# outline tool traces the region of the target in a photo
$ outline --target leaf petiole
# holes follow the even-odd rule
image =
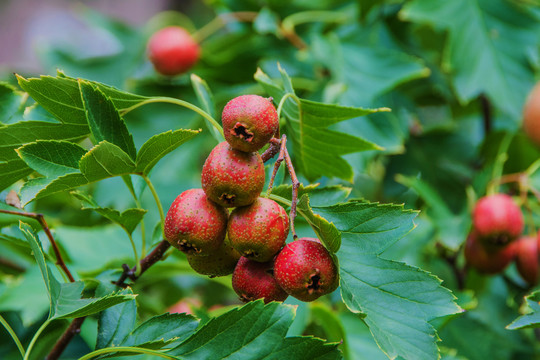
[[[105,348],[94,351],[83,356],[78,359],[81,360],[88,360],[103,354],[113,353],[120,352],[125,352],[141,354],[148,354],[167,359],[176,360],[180,358],[171,356],[159,351],[141,348],[129,347],[108,347],[110,348]]]
[[[173,104],[187,108],[197,113],[203,117],[207,120],[219,131],[222,136],[224,136],[223,130],[221,126],[212,116],[200,108],[188,102],[178,99],[167,97],[155,97],[140,102],[130,107],[119,110],[122,116],[144,105],[155,103],[168,103]]]

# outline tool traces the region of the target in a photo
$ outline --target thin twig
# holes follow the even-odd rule
[[[0,266],[6,267],[10,269],[19,273],[25,272],[26,269],[18,264],[6,258],[2,257],[0,257]]]
[[[280,139],[274,138],[272,138],[269,143],[270,146],[261,154],[261,157],[264,163],[268,161],[276,155],[280,150],[280,146],[281,142]]]
[[[82,317],[80,318],[75,318],[72,322],[56,343],[53,348],[49,353],[46,358],[46,360],[54,360],[58,359],[75,335],[79,334],[81,331],[81,327],[86,317]]]
[[[298,198],[298,189],[300,184],[297,178],[290,156],[286,147],[286,135],[283,135],[281,139],[279,140],[272,138],[270,142],[270,146],[262,155],[264,161],[266,161],[273,157],[278,152],[277,149],[279,149],[279,156],[275,164],[267,192],[267,196],[269,196],[279,167],[284,160],[292,182],[292,196],[291,207],[289,215],[291,231],[295,240],[297,237],[295,230],[294,222],[296,217],[296,210]]]
[[[292,203],[290,213],[290,221],[291,231],[295,240],[296,240],[297,236],[295,230],[294,223],[296,216],[296,210],[298,199],[298,189],[300,184],[297,177],[289,153],[285,147],[285,160],[288,171],[291,178],[292,184]]]
[[[274,165],[273,171],[270,179],[267,191],[267,198],[271,193],[272,189],[275,178],[277,174],[277,172],[282,162],[285,158],[286,146],[286,135],[283,135],[280,141],[280,148],[279,155]]]
[[[152,252],[140,261],[140,271],[138,277],[136,274],[136,267],[131,268],[127,265],[123,263],[123,271],[120,277],[114,284],[120,287],[126,288],[125,287],[129,286],[124,282],[128,279],[135,281],[143,273],[149,268],[157,262],[162,259],[163,255],[171,246],[169,242],[163,239],[156,247]]]
[[[0,213],[4,213],[7,214],[32,218],[38,221],[46,234],[53,248],[56,258],[56,263],[64,272],[71,282],[75,282],[75,281],[71,273],[67,267],[62,257],[58,246],[44,218],[43,214],[34,213],[19,211],[13,211],[0,209]]]

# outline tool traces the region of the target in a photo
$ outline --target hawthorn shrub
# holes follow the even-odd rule
[[[83,6],[75,10],[83,31],[95,30],[89,42],[66,46],[54,41],[40,48],[42,74],[26,73],[14,66],[0,73],[0,359],[88,359],[109,357],[187,359],[527,359],[539,356],[540,291],[537,286],[539,266],[540,156],[534,85],[540,74],[540,13],[533,1],[504,0],[286,1],[215,0],[193,2],[193,13],[163,12],[138,29]],[[182,60],[182,44],[163,44],[175,34],[155,40],[154,33],[179,28],[190,49]],[[257,262],[254,254],[266,249],[269,230],[277,234],[271,250]],[[257,174],[246,178],[239,169],[253,159]],[[119,45],[100,53],[98,44],[113,39]],[[260,102],[253,117],[244,100],[253,98]],[[155,57],[173,49],[175,64],[166,55],[157,66]],[[253,236],[257,248],[244,245]]]

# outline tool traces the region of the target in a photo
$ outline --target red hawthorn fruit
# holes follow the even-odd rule
[[[524,130],[527,135],[536,145],[540,146],[540,83],[537,83],[535,87],[531,91],[526,101],[523,111],[523,126]]]
[[[266,145],[279,128],[278,114],[270,99],[255,95],[244,95],[235,98],[228,102],[224,108],[222,115],[222,121],[225,139],[235,149],[247,152],[257,151]]]
[[[289,295],[279,286],[274,277],[273,268],[273,261],[263,263],[250,260],[242,256],[237,264],[232,277],[232,285],[234,290],[243,302],[253,301],[259,299],[264,299],[264,303],[268,303],[272,301],[284,301]]]
[[[198,61],[199,57],[200,49],[198,44],[185,29],[177,26],[171,26],[162,29],[153,34],[149,40],[148,45],[148,56],[157,72],[161,74],[171,76],[181,74],[185,72],[189,69]]]
[[[274,268],[274,275],[279,285],[290,295],[300,300],[308,302],[312,301],[323,295],[333,292],[339,286],[339,275],[337,267],[332,257],[326,248],[319,242],[314,239],[308,238],[301,238],[286,245],[276,258]]]
[[[540,234],[536,237],[524,236],[518,239],[516,243],[517,252],[516,255],[516,263],[518,271],[524,280],[531,285],[537,284],[539,279],[539,258],[538,243],[540,240]]]
[[[210,253],[219,249],[225,239],[228,216],[228,210],[209,200],[202,189],[190,189],[180,194],[174,201],[169,209],[165,220],[164,231],[166,240],[173,246],[182,251],[188,254],[201,254]]]
[[[265,176],[264,165],[260,155],[256,152],[248,153],[232,149],[230,145],[226,142],[222,142],[215,147],[206,160],[202,170],[202,187],[209,199],[225,207],[236,207],[249,205],[255,201],[264,187]]]
[[[473,267],[479,272],[486,274],[495,274],[501,272],[514,258],[516,254],[516,241],[505,245],[494,245],[486,244],[480,241],[477,233],[473,230],[469,235],[466,241],[464,254],[468,264]]]
[[[289,220],[285,209],[273,200],[260,197],[251,205],[234,209],[230,215],[227,230],[228,235],[231,245],[245,257],[260,262],[265,262],[270,261],[279,250],[284,246],[289,230]]]
[[[524,224],[523,220],[523,216],[519,207],[508,194],[496,194],[483,197],[476,204],[473,213],[473,225],[479,237],[493,244],[505,244],[517,238],[522,232]]]
[[[232,274],[239,259],[240,255],[235,249],[231,247],[229,243],[225,240],[219,249],[206,255],[199,255],[195,254],[187,255],[188,262],[194,271],[200,274],[207,275],[211,277],[217,277]]]

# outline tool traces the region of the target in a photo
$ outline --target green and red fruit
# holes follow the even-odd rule
[[[247,206],[255,201],[264,187],[265,176],[264,165],[260,155],[256,152],[248,153],[235,150],[226,142],[222,142],[215,147],[206,160],[202,170],[202,187],[209,199],[225,207],[234,207]]]
[[[481,273],[488,274],[495,274],[504,270],[512,261],[515,257],[516,253],[516,243],[514,242],[504,245],[490,245],[480,241],[477,233],[473,230],[469,235],[466,241],[464,253],[467,264],[471,266]]]
[[[540,146],[540,83],[537,83],[530,93],[525,104],[523,111],[523,126],[524,130],[527,135],[536,145]]]
[[[228,143],[235,149],[246,152],[250,152],[257,151],[267,144],[272,137],[279,130],[279,121],[277,112],[271,100],[257,95],[244,95],[235,98],[228,102],[224,108],[222,115],[222,120],[224,135]]]
[[[153,34],[149,40],[147,49],[149,58],[157,72],[164,75],[171,76],[181,74],[185,72],[193,66],[199,60],[200,49],[198,44],[185,29],[177,26],[171,26],[162,29]]]
[[[338,269],[331,255],[328,251],[317,239],[307,238],[301,238],[286,245],[280,253],[276,256],[274,267],[274,275],[279,285],[290,295],[300,300],[308,302],[312,301],[323,295],[333,292],[339,286],[339,276]]]
[[[225,239],[228,216],[228,210],[209,200],[202,189],[190,189],[180,194],[174,201],[169,209],[165,220],[164,231],[166,240],[173,246],[187,254],[208,254],[219,249]]]
[[[206,255],[196,255],[198,254],[187,255],[188,262],[194,271],[200,274],[207,275],[211,277],[225,276],[233,273],[236,265],[240,257],[240,255],[235,249],[231,247],[227,240],[225,240],[219,249]]]
[[[274,277],[272,261],[263,263],[250,260],[242,256],[237,264],[232,277],[232,285],[234,290],[243,302],[253,301],[259,299],[264,299],[265,304],[274,301],[284,301],[289,295],[279,286]]]
[[[509,195],[503,194],[496,194],[483,197],[476,204],[473,213],[473,226],[478,236],[483,240],[487,241],[492,244],[501,245],[506,244],[520,236],[523,230],[524,224],[522,212],[519,207]]]
[[[539,279],[539,258],[538,243],[540,240],[540,232],[538,237],[525,236],[520,238],[516,241],[516,263],[518,271],[524,280],[531,285],[537,284]]]
[[[274,256],[284,246],[289,230],[289,220],[285,209],[273,200],[259,197],[251,205],[234,209],[230,215],[227,230],[231,245],[245,257],[255,261],[264,262],[270,261]]]

